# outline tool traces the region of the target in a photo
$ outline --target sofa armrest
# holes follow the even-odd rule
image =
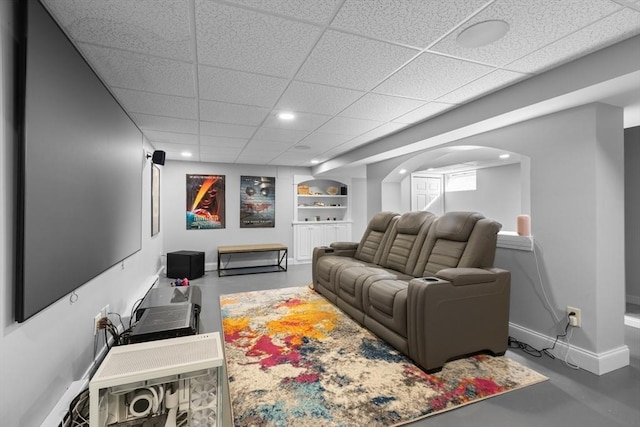
[[[344,250],[348,250],[353,251],[354,255],[356,250],[359,244],[358,242],[334,242],[330,244],[330,248],[340,251]]]
[[[510,296],[510,272],[498,268],[484,269],[459,268],[442,270],[437,277],[417,278],[409,281],[407,300],[407,332],[409,356],[427,371],[439,370],[446,361],[474,353],[488,351],[494,354],[504,354],[508,345],[509,304]]]
[[[473,284],[496,282],[498,276],[498,272],[491,269],[469,268],[448,268],[440,270],[436,273],[436,277],[450,282],[455,286],[463,286]]]
[[[333,256],[352,257],[355,255],[358,244],[349,242],[337,242],[330,245],[332,246],[322,246],[314,247],[312,257],[312,279],[313,283],[317,283],[318,278],[317,264],[320,259],[325,256]]]

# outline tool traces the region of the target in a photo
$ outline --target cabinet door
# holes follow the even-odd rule
[[[307,261],[312,259],[313,251],[314,247],[323,245],[323,240],[322,225],[294,225],[294,242],[295,246],[294,249],[295,259],[298,261]]]
[[[346,223],[336,223],[332,224],[325,224],[324,226],[323,241],[324,239],[323,245],[328,245],[334,242],[347,242],[351,241],[350,224]]]

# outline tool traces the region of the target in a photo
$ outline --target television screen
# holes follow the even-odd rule
[[[141,249],[142,173],[144,158],[141,133],[38,0],[19,2],[22,19],[17,96],[19,143],[18,155],[17,258],[15,297],[15,319],[22,322],[137,251]]]

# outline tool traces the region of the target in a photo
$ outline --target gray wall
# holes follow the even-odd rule
[[[144,295],[160,266],[161,234],[150,238],[150,214],[142,216],[142,250],[77,289],[77,302],[71,303],[67,296],[20,325],[13,320],[14,232],[15,227],[14,200],[15,173],[13,159],[14,133],[12,127],[12,45],[12,2],[0,1],[0,34],[2,87],[0,91],[0,191],[0,389],[0,424],[5,427],[39,426],[73,380],[79,380],[92,363],[94,342],[93,317],[108,303],[114,312],[128,313],[136,300]],[[143,212],[150,212],[150,165],[143,168]]]
[[[516,217],[523,213],[521,207],[521,173],[519,164],[500,166],[480,169],[476,170],[476,190],[468,191],[445,192],[444,201],[444,211],[478,211],[488,218],[494,219],[503,225],[502,231],[516,231]]]
[[[635,304],[640,304],[640,265],[638,261],[640,257],[640,139],[640,126],[636,126],[625,130],[624,136],[625,178],[625,215],[626,283],[626,296],[627,302],[631,302]]]

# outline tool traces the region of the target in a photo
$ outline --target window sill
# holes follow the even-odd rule
[[[516,232],[506,231],[502,231],[498,233],[497,242],[497,247],[499,248],[526,251],[532,251],[533,247],[533,236],[519,236]]]

